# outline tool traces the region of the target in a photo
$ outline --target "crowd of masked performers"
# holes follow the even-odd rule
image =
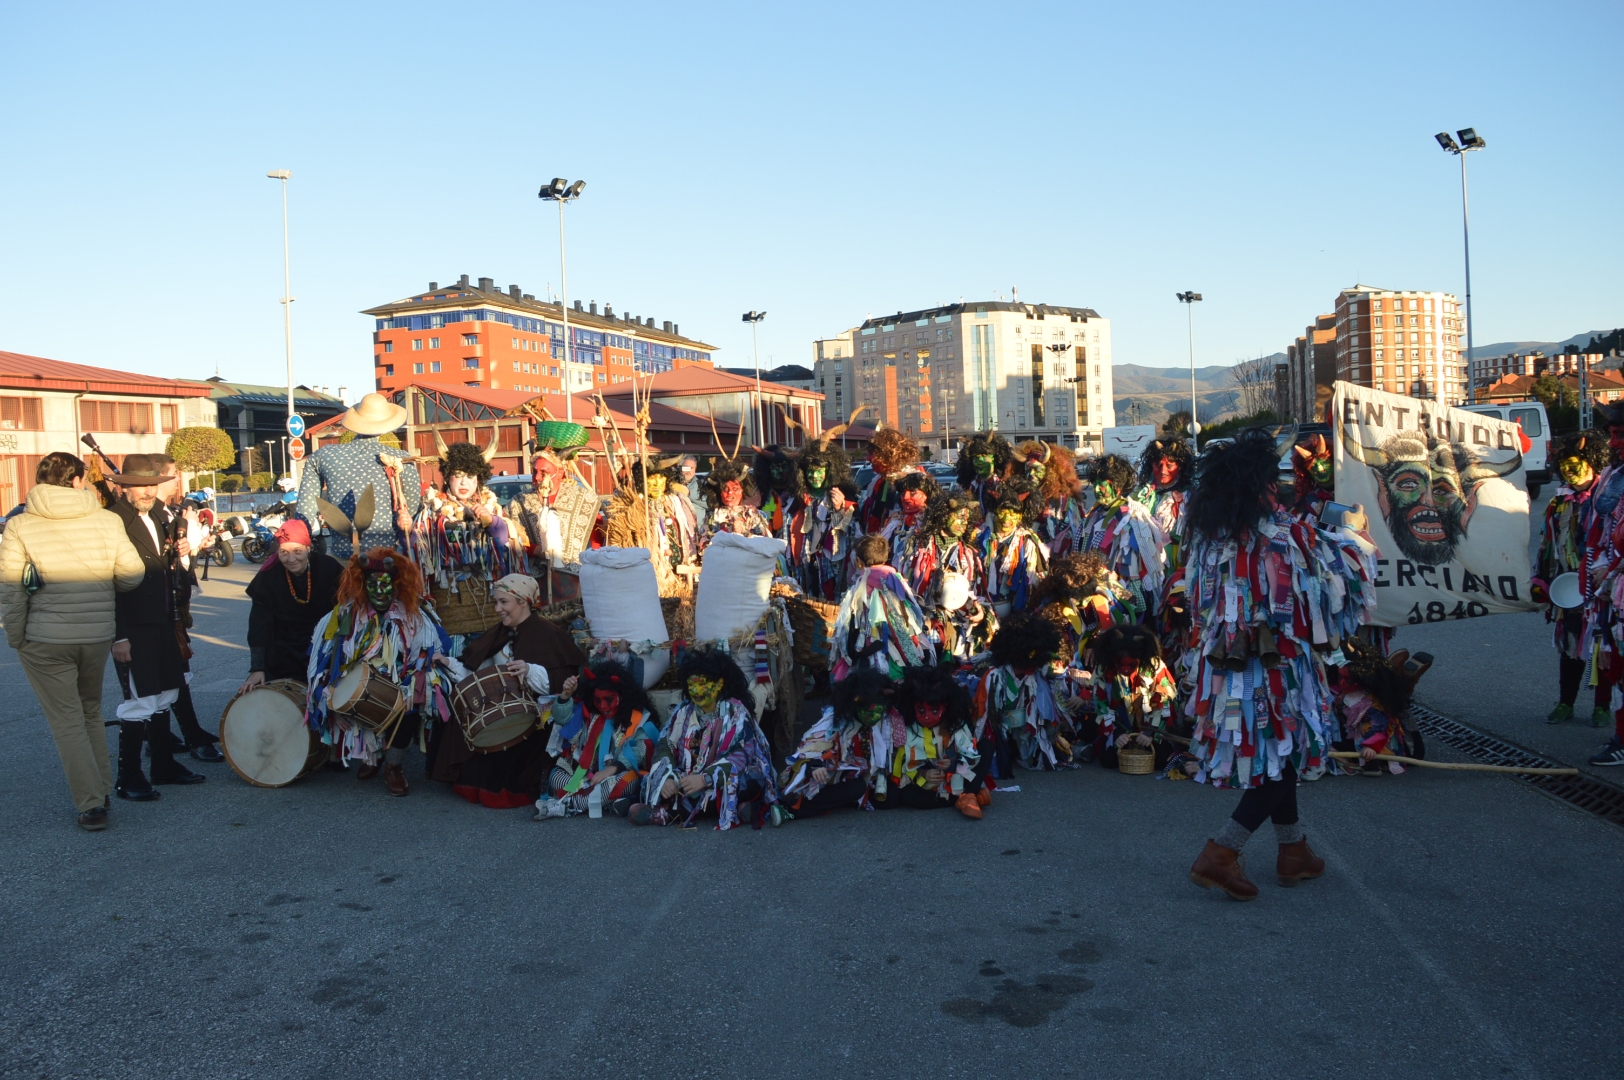
[[[560,544],[554,501],[580,479],[568,462],[586,435],[575,425],[543,424],[532,493],[504,508],[488,493],[488,455],[465,443],[442,448],[441,487],[397,511],[395,543],[372,543],[361,522],[345,522],[362,547],[314,556],[305,526],[293,520],[253,584],[250,681],[299,680],[308,692],[307,724],[363,782],[381,773],[390,795],[408,794],[402,763],[411,746],[427,752],[427,774],[477,804],[497,808],[535,805],[539,820],[603,811],[642,824],[773,825],[846,807],[948,809],[978,820],[1019,771],[1127,767],[1242,791],[1239,807],[1192,867],[1191,879],[1243,899],[1257,894],[1237,858],[1251,832],[1271,820],[1279,843],[1278,880],[1290,885],[1323,872],[1297,821],[1296,785],[1332,772],[1402,772],[1384,756],[1421,753],[1403,713],[1429,657],[1389,652],[1386,632],[1370,627],[1376,551],[1360,520],[1332,502],[1330,449],[1321,435],[1298,440],[1257,428],[1194,454],[1182,439],[1157,439],[1136,462],[1105,455],[1082,462],[1060,445],[976,433],[962,443],[956,488],[943,489],[921,465],[914,440],[882,427],[866,448],[872,478],[860,490],[835,433],[756,451],[753,463],[723,454],[701,482],[690,460],[640,461],[626,469],[601,523],[607,545],[650,549],[664,596],[687,590],[719,532],[783,540],[780,578],[831,609],[829,692],[821,716],[790,745],[770,744],[746,675],[723,649],[677,644],[672,651],[680,702],[663,716],[632,672],[614,661],[589,662],[571,635],[541,614]],[[456,715],[464,683],[507,678],[535,703],[536,722],[493,751]],[[477,636],[453,637],[440,626],[429,598],[482,575],[501,623]],[[357,665],[403,693],[385,724],[359,722],[347,713]],[[1585,657],[1612,645],[1589,625],[1559,628]],[[1585,525],[1568,523],[1551,546],[1567,559]],[[417,484],[401,465],[392,491]]]

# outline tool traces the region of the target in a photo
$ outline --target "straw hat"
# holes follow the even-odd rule
[[[407,410],[403,407],[392,403],[382,394],[373,392],[365,395],[358,404],[345,412],[342,421],[344,427],[349,431],[362,436],[380,435],[392,432],[403,426],[407,419]]]

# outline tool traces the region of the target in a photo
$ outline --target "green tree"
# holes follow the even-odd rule
[[[258,492],[270,490],[275,482],[275,476],[268,471],[252,473],[247,479],[248,490]]]
[[[223,430],[213,427],[187,427],[178,429],[167,441],[165,452],[175,460],[177,468],[183,475],[210,472],[229,467],[235,463],[236,455],[229,435]]]
[[[1530,388],[1531,395],[1545,405],[1548,418],[1553,432],[1559,434],[1570,434],[1578,432],[1579,418],[1577,391],[1565,385],[1556,377],[1547,373],[1538,377]]]
[[[1178,410],[1171,413],[1161,426],[1160,434],[1164,437],[1173,438],[1188,437],[1188,429],[1190,422],[1190,414],[1188,410]]]
[[[221,478],[218,488],[220,492],[229,494],[234,493],[240,490],[242,485],[242,478],[234,475],[228,475]]]

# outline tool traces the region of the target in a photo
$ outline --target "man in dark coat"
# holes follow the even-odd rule
[[[275,555],[255,576],[245,590],[251,601],[247,639],[250,653],[250,673],[239,693],[278,679],[305,683],[314,627],[335,605],[342,565],[334,557],[312,551],[310,530],[302,520],[290,519],[276,532]]]
[[[161,731],[149,727],[148,738],[154,740],[167,740],[176,747],[183,746],[194,759],[209,763],[223,763],[224,757],[217,745],[218,737],[202,728],[191,696],[187,679],[182,685],[172,711],[184,737],[179,740],[166,723]],[[197,583],[196,566],[198,559],[195,551],[185,555],[176,554],[169,560],[175,586],[174,593],[181,641],[186,642],[182,657],[188,657],[185,668],[189,675],[189,630],[194,626],[190,610],[190,596]],[[167,454],[149,455],[167,481],[159,490],[164,509],[170,516],[171,527],[181,536],[188,536],[186,520],[183,513],[182,482],[176,461]]]
[[[545,704],[541,709],[544,720],[554,697],[569,698],[586,658],[567,632],[535,613],[541,593],[534,577],[512,573],[493,584],[491,597],[501,622],[466,644],[460,658],[449,665],[458,681],[481,668],[501,667],[523,680],[529,692]],[[546,751],[548,739],[543,725],[512,747],[493,753],[475,754],[464,737],[461,724],[437,724],[430,749],[429,775],[436,780],[452,784],[455,792],[471,802],[498,809],[532,805],[538,798],[553,763]]]
[[[140,587],[116,596],[113,659],[126,666],[130,685],[125,700],[116,708],[120,729],[118,772],[114,790],[122,798],[144,802],[160,797],[152,784],[195,784],[207,779],[174,760],[169,731],[169,714],[185,682],[185,661],[181,652],[170,554],[189,555],[189,545],[183,535],[174,536],[169,515],[158,499],[158,489],[166,480],[160,463],[147,454],[126,455],[121,473],[108,477],[123,493],[110,509],[123,520],[127,534],[142,559],[146,571]],[[141,770],[140,752],[143,741],[148,742],[152,771],[151,783]],[[161,738],[148,739],[149,728],[164,730]]]

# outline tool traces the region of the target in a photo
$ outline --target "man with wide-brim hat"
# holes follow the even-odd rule
[[[348,433],[344,441],[320,447],[307,461],[298,493],[297,514],[313,525],[322,516],[317,500],[324,500],[344,515],[344,520],[326,522],[331,531],[328,554],[343,560],[352,554],[352,528],[359,526],[362,548],[385,547],[402,549],[421,501],[421,485],[417,469],[406,460],[409,452],[387,445],[379,438],[405,425],[408,411],[380,393],[369,393],[343,414],[342,424]],[[394,499],[385,459],[397,476],[402,500]],[[356,520],[358,505],[364,518],[369,500],[374,507],[370,520]],[[369,486],[373,494],[370,500],[364,498]]]

